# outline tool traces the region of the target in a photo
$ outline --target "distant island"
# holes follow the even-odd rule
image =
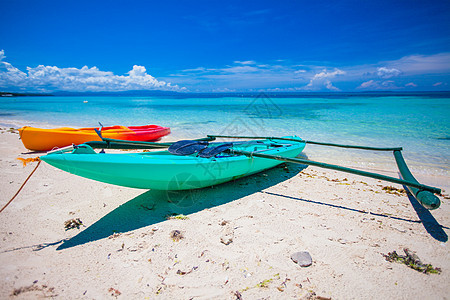
[[[52,94],[36,93],[24,93],[6,92],[0,92],[0,97],[16,97],[33,96],[53,96]]]

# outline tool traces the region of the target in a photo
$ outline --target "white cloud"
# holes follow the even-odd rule
[[[398,60],[386,62],[386,65],[391,68],[395,68],[400,70],[407,75],[434,74],[450,73],[450,53],[439,53],[441,54],[429,55],[414,55],[406,56]]]
[[[183,70],[180,72],[188,72],[186,73],[195,72],[193,73],[198,72],[205,72],[209,70],[203,67],[196,67],[198,68],[188,69]]]
[[[337,69],[317,62],[292,62],[285,60],[272,60],[272,63],[249,60],[237,60],[227,66],[213,68],[203,67],[175,72],[167,79],[182,85],[194,86],[200,90],[212,90],[212,88],[227,88],[239,90],[262,89],[270,91],[335,91],[339,86],[346,90],[364,89],[383,90],[399,89],[414,86],[406,84],[412,83],[423,89],[432,88],[432,83],[427,79],[427,75],[434,75],[435,81],[446,82],[450,75],[450,52],[432,55],[412,55],[403,57],[397,60],[375,62],[371,64],[339,66]]]
[[[222,68],[210,69],[204,67],[200,67],[193,69],[182,70],[179,74],[172,74],[170,79],[183,85],[198,86],[201,91],[201,85],[215,86],[217,88],[228,88],[236,90],[250,90],[248,88],[271,91],[296,91],[313,90],[317,91],[321,90],[336,91],[340,90],[330,81],[347,73],[337,68],[330,70],[322,66],[291,64],[280,64],[280,61],[276,61],[276,64],[263,64],[253,61],[246,61],[253,63],[242,64],[241,61],[234,61],[234,65],[229,65]]]
[[[132,70],[127,73],[128,75],[129,73],[130,77],[143,77],[147,76],[146,72],[146,68],[142,66],[134,65]]]
[[[325,78],[330,78],[334,77],[338,75],[343,75],[347,72],[334,68],[336,69],[332,72],[328,72],[325,68],[321,73],[316,74],[313,79],[313,80]]]
[[[340,91],[340,89],[332,85],[332,84],[328,79],[325,83],[325,87],[329,90],[336,91]]]
[[[99,70],[97,67],[90,67],[85,66],[80,69],[76,68],[61,68],[54,66],[48,66],[40,65],[36,67],[27,67],[27,73],[23,72],[4,61],[5,56],[3,49],[0,53],[0,87],[10,90],[43,91],[55,91],[59,90],[64,91],[115,91],[138,90],[183,90],[176,85],[173,86],[169,83],[159,80],[148,74],[145,67],[136,65],[125,75],[116,75],[112,72]]]
[[[363,82],[358,88],[366,89],[371,88],[377,88],[378,86],[378,84],[373,80],[368,80],[370,81]]]
[[[386,88],[398,88],[395,86],[395,82],[391,80],[389,80],[381,82],[381,86],[385,87]]]
[[[246,65],[244,66],[232,66],[225,68],[221,69],[222,72],[227,73],[251,73],[259,71],[260,69],[256,67]]]
[[[426,75],[450,76],[450,53],[439,53],[441,54],[429,55],[412,55],[403,57],[397,60],[389,61],[383,61],[373,64],[349,66],[341,68],[347,72],[346,79],[350,81],[357,81],[362,78],[366,80],[375,80],[395,78],[402,79],[406,82],[415,81],[423,79],[418,77]],[[420,86],[425,86],[424,84],[420,84]]]
[[[250,65],[254,65],[257,63],[254,61],[234,61],[235,64]]]
[[[397,87],[395,83],[395,82],[391,80],[381,81],[370,80],[365,82],[363,82],[359,87],[358,85],[357,89],[374,90],[392,90],[399,89],[398,85]]]
[[[12,89],[31,91],[52,91],[56,90],[77,91],[112,91],[157,89],[162,90],[183,90],[169,81],[182,86],[189,86],[191,90],[206,91],[246,90],[257,89],[284,91],[312,90],[317,91],[323,90],[334,91],[340,90],[334,85],[347,88],[345,90],[354,90],[357,83],[362,82],[356,89],[391,90],[391,89],[420,87],[425,89],[433,86],[442,88],[448,86],[447,82],[450,77],[450,52],[431,55],[412,55],[403,57],[397,60],[375,62],[371,64],[339,66],[339,68],[316,62],[292,62],[288,60],[273,60],[269,62],[260,62],[253,60],[237,60],[227,65],[214,68],[200,67],[182,70],[167,76],[164,80],[158,79],[150,75],[145,67],[136,65],[128,72],[122,75],[116,75],[112,72],[100,70],[96,67],[68,68],[60,68],[56,66],[45,66],[29,67],[23,71],[16,68],[6,61],[5,50],[0,50],[0,89]],[[426,75],[433,75],[434,82],[430,82]]]
[[[398,76],[402,73],[400,70],[393,68],[379,67],[377,70],[377,75],[383,78],[389,78],[393,77]]]
[[[18,69],[12,66],[10,63],[3,61],[6,57],[3,49],[0,52],[0,87],[5,83],[9,82],[14,85],[19,85],[26,78],[26,74]]]
[[[333,78],[339,75],[343,75],[347,73],[346,72],[336,68],[335,67],[334,71],[330,72],[325,69],[322,72],[315,74],[308,84],[304,87],[304,89],[309,90],[319,90],[323,88],[324,87],[329,90],[335,91],[339,91],[339,89],[332,85],[331,80],[330,82],[329,78]]]
[[[212,92],[217,93],[229,93],[236,92],[236,90],[235,89],[223,88],[216,88],[212,90]]]

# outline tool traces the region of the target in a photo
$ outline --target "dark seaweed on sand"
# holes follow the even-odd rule
[[[390,252],[387,255],[383,253],[383,255],[387,261],[392,262],[396,261],[397,262],[402,263],[415,270],[427,274],[432,273],[437,274],[441,274],[441,269],[436,267],[435,269],[431,264],[426,264],[422,263],[418,256],[413,252],[406,248],[403,249],[406,255],[398,255],[396,251]]]

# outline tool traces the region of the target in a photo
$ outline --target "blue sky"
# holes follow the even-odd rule
[[[450,90],[450,1],[398,1],[394,0],[362,1],[193,1],[91,1],[73,0],[44,1],[0,0],[3,15],[0,19],[0,91],[81,91],[168,90],[195,92],[268,91],[306,92],[311,91],[388,91]]]

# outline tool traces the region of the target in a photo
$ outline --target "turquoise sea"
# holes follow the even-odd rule
[[[407,94],[384,93],[376,94],[357,93],[351,94],[331,94],[273,95],[260,94],[250,95],[195,95],[186,94],[167,96],[80,96],[6,97],[0,98],[0,126],[19,128],[24,125],[51,128],[60,126],[83,127],[97,126],[99,121],[104,125],[133,125],[156,124],[171,127],[173,133],[164,140],[175,140],[181,138],[196,138],[211,134],[267,136],[297,135],[304,139],[317,141],[386,147],[402,146],[405,159],[415,174],[449,178],[450,136],[450,93],[429,93]],[[372,170],[384,169],[394,173],[395,163],[390,153],[377,153],[358,150],[353,151],[308,145],[305,153],[311,159],[319,160]]]

